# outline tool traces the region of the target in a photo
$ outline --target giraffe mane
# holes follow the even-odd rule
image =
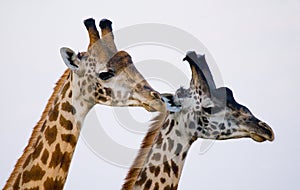
[[[153,144],[164,122],[166,117],[168,116],[169,112],[165,111],[163,112],[162,112],[151,120],[152,122],[149,129],[148,129],[147,133],[144,138],[140,147],[138,154],[135,159],[126,176],[125,181],[122,187],[122,189],[130,190],[134,188],[133,187],[141,170],[144,163],[146,159],[146,157],[151,149],[151,147]]]
[[[49,99],[44,110],[40,119],[37,123],[33,129],[33,131],[28,143],[23,152],[23,154],[18,160],[14,167],[13,171],[8,179],[6,184],[4,188],[12,186],[14,184],[12,184],[18,176],[17,175],[19,170],[23,165],[26,159],[26,158],[32,149],[36,144],[42,126],[48,114],[51,109],[51,107],[55,101],[56,98],[65,82],[70,74],[70,69],[67,69],[57,82],[52,94]]]

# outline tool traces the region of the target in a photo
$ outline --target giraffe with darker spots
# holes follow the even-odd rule
[[[144,78],[135,67],[129,54],[124,51],[118,52],[114,43],[112,30],[111,21],[105,19],[100,22],[100,26],[102,34],[101,40],[94,19],[86,19],[84,23],[88,31],[90,41],[87,52],[77,53],[68,48],[62,48],[60,52],[65,63],[69,67],[64,73],[58,81],[42,115],[40,120],[34,128],[28,144],[24,151],[23,155],[19,158],[4,188],[6,190],[15,189],[39,189],[58,190],[63,188],[66,181],[73,154],[76,146],[82,125],[87,114],[92,107],[97,104],[112,106],[138,106],[143,107],[149,111],[157,111],[164,110],[165,106],[157,92],[151,88]]]
[[[184,60],[189,62],[192,72],[192,77],[189,89],[179,88],[174,95],[170,94],[162,95],[167,105],[169,111],[162,113],[156,117],[144,139],[138,154],[129,171],[122,188],[124,190],[173,190],[177,189],[184,164],[189,150],[193,143],[199,138],[222,140],[249,137],[258,142],[262,142],[266,140],[274,141],[274,134],[271,128],[265,123],[255,117],[248,108],[236,102],[230,89],[225,87],[216,88],[214,81],[204,56],[198,55],[194,52],[188,52]]]

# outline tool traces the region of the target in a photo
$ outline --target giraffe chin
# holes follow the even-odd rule
[[[267,139],[264,137],[254,133],[250,133],[250,136],[254,141],[259,142],[263,142],[267,140],[270,140],[268,139]]]
[[[166,110],[165,104],[158,102],[157,103],[149,105],[147,104],[142,104],[142,107],[148,111],[151,112],[158,112],[156,111],[161,112],[165,112]]]
[[[150,112],[155,112],[159,110],[152,107],[147,104],[131,104],[128,106],[133,107],[141,107]]]
[[[158,110],[146,104],[143,104],[143,106],[147,111],[152,112],[158,111]]]

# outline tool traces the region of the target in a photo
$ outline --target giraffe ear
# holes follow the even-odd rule
[[[72,50],[68,48],[64,47],[60,49],[60,53],[62,57],[63,60],[67,66],[68,67],[73,71],[77,71],[79,69],[78,65],[77,54]]]

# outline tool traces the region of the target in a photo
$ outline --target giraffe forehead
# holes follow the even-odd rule
[[[108,64],[106,60],[103,60],[99,58],[100,57],[94,54],[89,54],[88,56],[84,56],[81,60],[82,63],[81,64],[84,68],[86,73],[93,73],[98,72],[104,70],[106,70],[108,68]]]

